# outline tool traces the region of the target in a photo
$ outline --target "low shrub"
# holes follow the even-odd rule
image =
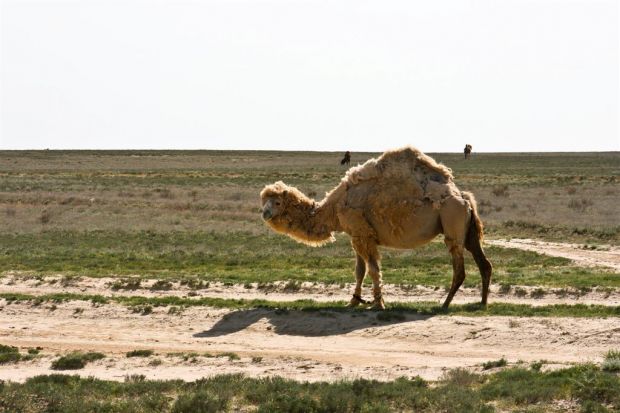
[[[77,352],[63,356],[58,359],[53,361],[51,367],[54,370],[72,370],[84,368],[88,362],[90,362],[105,358],[105,355],[101,353],[95,352],[81,353]]]
[[[18,362],[22,358],[17,347],[5,345],[0,345],[0,365],[14,362]]]
[[[602,370],[609,372],[620,372],[620,350],[610,350],[606,353],[604,361],[602,365]]]
[[[134,350],[126,353],[126,357],[130,358],[131,357],[149,357],[154,354],[153,350],[147,349],[137,349],[139,350]]]
[[[482,364],[483,370],[487,370],[492,368],[503,367],[507,365],[507,361],[503,356],[501,359],[493,361],[489,361]]]

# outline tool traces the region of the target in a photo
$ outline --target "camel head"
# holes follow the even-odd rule
[[[273,227],[285,225],[289,217],[289,209],[303,204],[313,204],[314,201],[305,196],[302,192],[295,188],[287,185],[281,181],[279,181],[271,185],[267,185],[261,192],[260,197],[261,195],[262,216],[265,221]]]
[[[322,245],[335,239],[328,225],[318,220],[317,209],[319,204],[295,188],[278,181],[272,185],[268,185],[260,192],[262,219],[275,231],[289,236],[299,242],[313,246]]]
[[[271,185],[267,185],[260,193],[262,218],[267,222],[279,216],[284,209],[285,198],[288,194],[288,186],[281,181],[279,181]]]

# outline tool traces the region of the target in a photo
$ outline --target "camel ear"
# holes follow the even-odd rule
[[[284,190],[282,193],[282,194],[285,198],[288,194],[288,190]]]

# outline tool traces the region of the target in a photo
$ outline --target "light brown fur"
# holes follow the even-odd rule
[[[276,231],[290,236],[296,240],[312,246],[319,246],[334,240],[333,232],[345,232],[351,236],[353,247],[356,253],[356,288],[350,306],[361,303],[361,288],[365,273],[372,277],[375,308],[384,308],[382,296],[382,279],[378,246],[406,249],[413,248],[428,243],[439,234],[444,234],[446,244],[452,256],[453,266],[453,280],[451,289],[444,303],[446,308],[465,278],[463,252],[465,248],[473,254],[483,279],[482,303],[486,305],[492,268],[485,256],[480,243],[483,235],[483,226],[477,213],[476,201],[472,193],[459,191],[454,183],[451,170],[413,147],[407,147],[386,152],[378,158],[368,160],[365,164],[350,168],[340,183],[320,203],[309,198],[295,188],[280,182],[265,187],[261,193],[263,216],[269,226]]]

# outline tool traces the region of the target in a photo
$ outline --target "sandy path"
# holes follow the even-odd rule
[[[66,372],[121,381],[127,374],[143,374],[149,378],[181,378],[189,380],[216,374],[241,372],[253,376],[276,375],[302,380],[335,380],[343,378],[365,377],[386,380],[402,376],[420,375],[427,379],[437,379],[446,368],[463,367],[479,369],[482,362],[506,357],[509,362],[547,360],[552,364],[601,360],[603,354],[611,348],[620,348],[620,328],[617,318],[599,319],[436,316],[432,317],[409,316],[404,320],[378,321],[374,312],[358,313],[337,313],[279,312],[261,309],[239,311],[205,308],[189,308],[179,315],[169,315],[166,308],[157,307],[151,315],[141,316],[119,305],[93,306],[89,303],[78,301],[60,304],[53,312],[48,305],[33,306],[26,303],[0,304],[0,343],[19,346],[23,353],[26,347],[43,346],[42,356],[32,361],[0,366],[0,379],[21,380],[35,375],[52,373],[50,364],[57,354],[75,350],[95,350],[107,354],[108,358],[89,364],[85,369]],[[172,352],[192,352],[205,353],[236,352],[242,359],[232,361],[222,357],[196,357],[195,361],[165,355]],[[126,358],[123,353],[135,349],[152,349],[158,354],[149,358]],[[163,363],[156,366],[148,365],[156,357]],[[252,361],[252,357],[262,357],[261,361]]]
[[[520,249],[558,257],[562,257],[570,259],[579,265],[588,266],[599,266],[608,267],[620,272],[620,247],[607,245],[599,247],[600,249],[595,250],[585,249],[583,244],[558,243],[529,239],[511,239],[509,240],[485,240],[487,244],[508,248],[516,248]]]

